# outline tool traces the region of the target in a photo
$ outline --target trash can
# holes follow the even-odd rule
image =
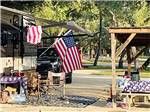
[[[134,81],[139,81],[140,79],[139,72],[135,71],[137,72],[131,72],[131,80]]]

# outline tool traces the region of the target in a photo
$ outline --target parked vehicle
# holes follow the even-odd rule
[[[48,71],[52,71],[56,73],[58,73],[62,72],[62,64],[60,59],[55,49],[56,48],[49,48],[45,53],[44,51],[48,48],[46,47],[40,47],[42,48],[38,48],[37,51],[37,64],[36,71],[40,73],[38,74],[41,74],[41,78],[44,79],[46,79],[48,76]],[[66,78],[65,76],[66,79],[65,80],[66,84],[68,84],[72,83],[72,72],[68,73],[65,74]]]

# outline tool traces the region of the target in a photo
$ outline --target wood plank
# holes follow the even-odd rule
[[[139,96],[150,96],[150,94],[148,93],[120,93],[120,95],[126,95]]]
[[[125,44],[123,44],[118,48],[116,53],[116,57],[118,57],[121,53],[127,46],[135,36],[136,34],[137,33],[132,33],[124,43]]]
[[[111,50],[112,64],[112,100],[113,108],[117,107],[116,106],[116,72],[115,59],[116,43],[116,38],[114,33],[112,34],[111,35]]]
[[[127,29],[123,29],[119,28],[117,29],[109,29],[109,33],[150,33],[150,28],[145,28],[147,29],[143,28],[139,28]]]

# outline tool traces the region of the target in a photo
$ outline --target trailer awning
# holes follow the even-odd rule
[[[93,35],[91,31],[90,33],[90,31],[83,28],[78,25],[73,21],[65,21],[59,22],[43,18],[35,17],[30,13],[29,13],[15,9],[10,8],[2,6],[0,6],[1,12],[2,13],[7,13],[12,14],[13,12],[13,14],[26,16],[34,19],[38,21],[41,21],[46,23],[49,24],[45,26],[45,28],[48,27],[60,27],[69,29],[73,30],[77,32],[85,33],[89,35]]]

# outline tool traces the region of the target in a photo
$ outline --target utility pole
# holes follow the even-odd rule
[[[93,66],[96,66],[100,55],[101,53],[100,52],[101,44],[102,30],[102,12],[100,8],[99,16],[100,16],[99,20],[100,18],[99,23],[99,33],[100,31],[99,36],[99,40],[98,44],[96,57],[94,62]]]

